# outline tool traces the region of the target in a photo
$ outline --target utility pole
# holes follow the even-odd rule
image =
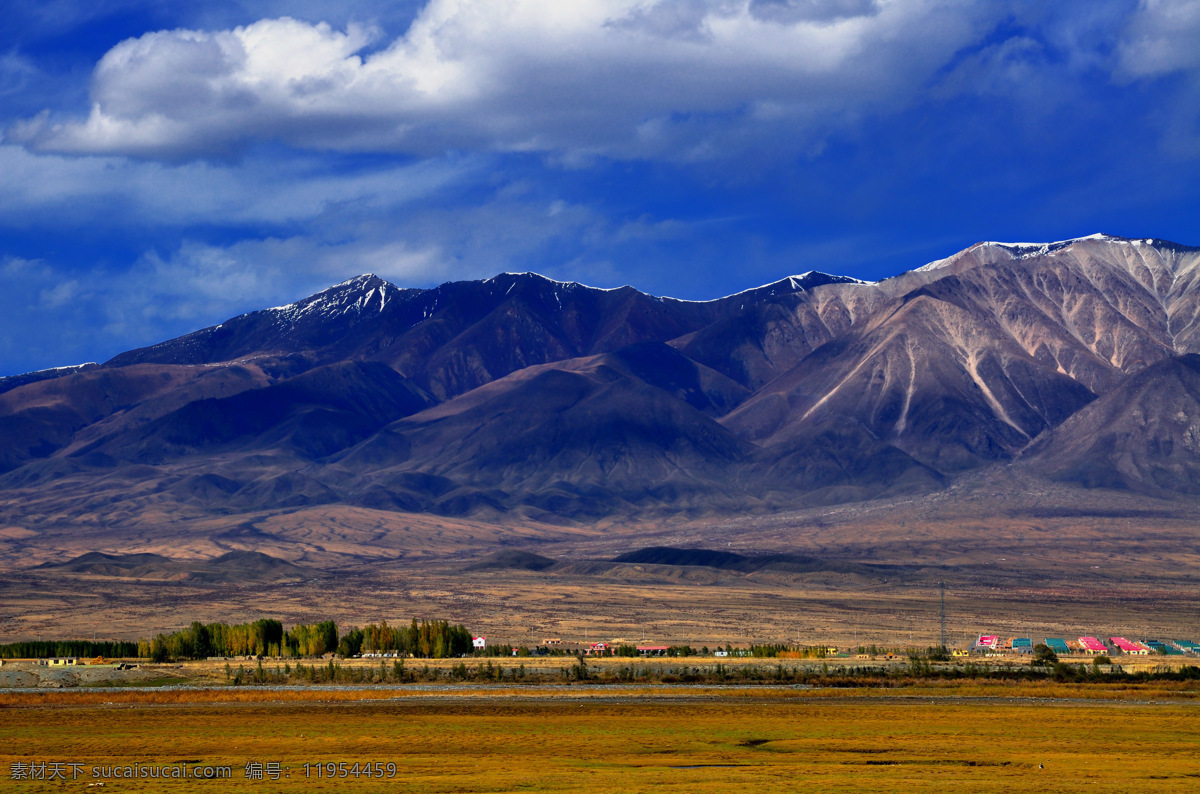
[[[940,647],[944,650],[948,650],[948,641],[946,629],[946,624],[945,603],[944,599],[945,591],[945,581],[938,581],[939,593],[940,619]]]

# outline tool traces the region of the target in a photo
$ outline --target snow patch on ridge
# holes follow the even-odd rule
[[[90,362],[86,362],[76,365],[72,365],[52,367],[39,370],[33,373],[25,373],[28,374],[37,374],[51,372],[74,370],[78,370],[87,367],[99,366],[97,362],[92,361]]]
[[[531,276],[558,285],[569,288],[580,288],[603,292],[614,292],[622,289],[631,288],[626,285],[615,288],[601,288],[583,284],[575,281],[565,282],[554,279],[533,271],[515,272],[510,272],[506,271],[484,280],[484,283],[490,283],[503,276]]]
[[[821,277],[828,279],[827,283],[866,285],[872,285],[876,283],[845,276],[829,274],[818,271],[808,271],[801,274],[791,276],[721,297],[701,300],[682,299],[668,296],[650,296],[660,300],[684,303],[710,303],[764,290],[774,287],[789,292],[802,292],[808,289],[804,282],[814,277]],[[484,280],[483,283],[490,283],[503,276],[518,277],[534,277],[570,289],[583,289],[599,292],[613,292],[626,289],[635,289],[627,285],[614,288],[604,288],[587,285],[574,281],[566,282],[557,280],[532,271],[523,272],[504,272]]]
[[[10,384],[22,385],[27,382],[31,383],[43,380],[51,380],[64,375],[69,375],[99,367],[98,362],[87,362],[77,365],[57,366],[21,373],[15,373],[11,375],[0,376],[0,388],[7,389]]]

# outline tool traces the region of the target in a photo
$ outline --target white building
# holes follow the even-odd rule
[[[473,637],[473,647],[477,649],[484,649],[486,646],[486,638],[482,636],[477,637]]]

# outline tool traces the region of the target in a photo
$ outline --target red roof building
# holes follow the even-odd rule
[[[1149,648],[1139,643],[1130,641],[1122,637],[1111,637],[1110,642],[1124,654],[1129,655],[1149,655]]]

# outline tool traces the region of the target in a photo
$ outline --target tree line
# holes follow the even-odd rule
[[[157,662],[215,657],[261,656],[289,658],[321,656],[330,652],[349,658],[363,652],[390,653],[421,658],[445,658],[472,653],[472,635],[463,625],[452,625],[446,620],[420,621],[413,619],[408,627],[390,628],[384,620],[380,626],[372,624],[364,629],[350,628],[341,636],[334,621],[297,625],[286,631],[281,621],[273,619],[262,619],[249,623],[231,625],[224,623],[203,624],[198,621],[179,631],[141,640],[134,646],[138,656]]]
[[[446,620],[420,621],[413,619],[408,627],[391,627],[384,619],[380,625],[370,624],[361,631],[361,648],[363,652],[404,654],[419,658],[446,658],[473,653],[472,635],[463,625],[452,625]]]
[[[68,657],[92,658],[97,657],[120,658],[138,656],[138,643],[123,641],[57,640],[43,641],[39,640],[0,644],[0,659],[18,659]]]

